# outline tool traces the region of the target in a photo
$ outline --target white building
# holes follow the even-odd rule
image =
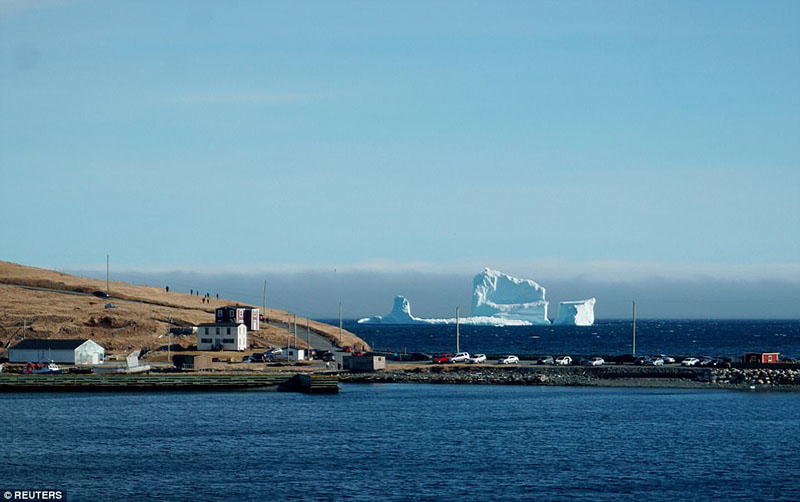
[[[247,336],[247,328],[244,324],[228,323],[209,323],[205,324],[199,324],[197,332],[197,350],[229,350],[242,351],[246,350],[248,345]]]
[[[51,362],[80,365],[88,365],[99,364],[104,361],[104,348],[93,341],[88,339],[25,339],[9,349],[9,361],[15,363],[26,363],[30,362],[47,363]]]
[[[305,349],[299,349],[295,347],[281,347],[281,358],[291,361],[300,361],[305,360]]]

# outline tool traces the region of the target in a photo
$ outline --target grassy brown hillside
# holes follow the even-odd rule
[[[121,282],[110,282],[111,300],[91,296],[91,292],[106,290],[106,282],[0,261],[0,348],[0,356],[5,356],[5,348],[22,338],[23,324],[27,325],[25,338],[91,338],[112,351],[125,351],[143,348],[158,350],[166,347],[168,340],[166,334],[170,326],[187,326],[214,321],[214,308],[238,303],[227,299],[211,299],[209,303],[203,303],[201,297],[151,287],[137,286]],[[251,333],[251,345],[255,348],[286,345],[288,331],[274,326],[266,326],[261,331]],[[311,329],[333,340],[338,339],[338,328],[310,320]],[[345,330],[342,337],[342,345],[363,345],[364,341]],[[172,344],[187,348],[195,343],[195,336],[173,337]],[[267,309],[267,317],[285,322],[290,316],[284,311]],[[108,309],[104,306],[111,301],[120,308]],[[298,326],[306,326],[306,319],[297,318]],[[298,339],[298,346],[305,345]]]

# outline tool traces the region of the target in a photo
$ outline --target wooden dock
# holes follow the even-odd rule
[[[41,375],[24,375],[0,374],[0,393],[17,392],[136,391],[232,390],[255,389],[273,387],[278,390],[311,393],[338,393],[338,376],[329,374],[317,375],[274,373],[266,374],[162,373],[157,374],[108,375],[76,374]]]

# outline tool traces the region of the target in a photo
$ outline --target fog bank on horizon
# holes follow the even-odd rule
[[[409,299],[414,315],[422,317],[454,317],[456,306],[460,306],[462,314],[468,315],[471,303],[473,274],[455,273],[356,271],[336,272],[330,271],[268,272],[251,275],[240,272],[226,273],[191,272],[184,271],[156,272],[112,271],[111,279],[142,285],[163,287],[169,285],[171,291],[187,292],[195,290],[245,303],[261,305],[265,279],[267,283],[267,306],[319,319],[330,319],[338,317],[338,303],[342,301],[344,318],[357,318],[388,313],[395,295],[403,295]],[[555,318],[559,301],[597,298],[596,315],[598,319],[628,318],[631,314],[631,301],[637,301],[637,316],[644,318],[711,319],[800,319],[800,282],[772,279],[759,281],[712,278],[691,278],[671,279],[657,276],[633,280],[605,281],[576,278],[570,279],[541,277],[532,278],[546,288],[550,319]],[[71,270],[77,275],[105,279],[105,270]]]

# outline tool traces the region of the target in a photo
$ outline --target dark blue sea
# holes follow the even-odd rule
[[[767,320],[638,320],[636,326],[637,354],[703,355],[737,357],[748,351],[777,351],[792,357],[800,357],[800,320],[779,321]],[[602,320],[589,327],[549,326],[511,327],[460,326],[460,349],[474,353],[555,355],[560,354],[603,355],[630,354],[632,349],[632,324],[630,320]],[[431,353],[454,351],[456,346],[456,326],[428,325],[380,325],[358,324],[354,321],[347,321],[343,327],[364,339],[375,348],[410,352],[419,351]]]
[[[0,394],[0,489],[65,489],[70,501],[276,500],[531,500],[550,501],[687,500],[800,501],[800,458],[797,441],[800,430],[800,398],[797,394],[694,390],[388,384],[384,385],[348,384],[339,395],[314,396],[264,391],[202,393]]]

